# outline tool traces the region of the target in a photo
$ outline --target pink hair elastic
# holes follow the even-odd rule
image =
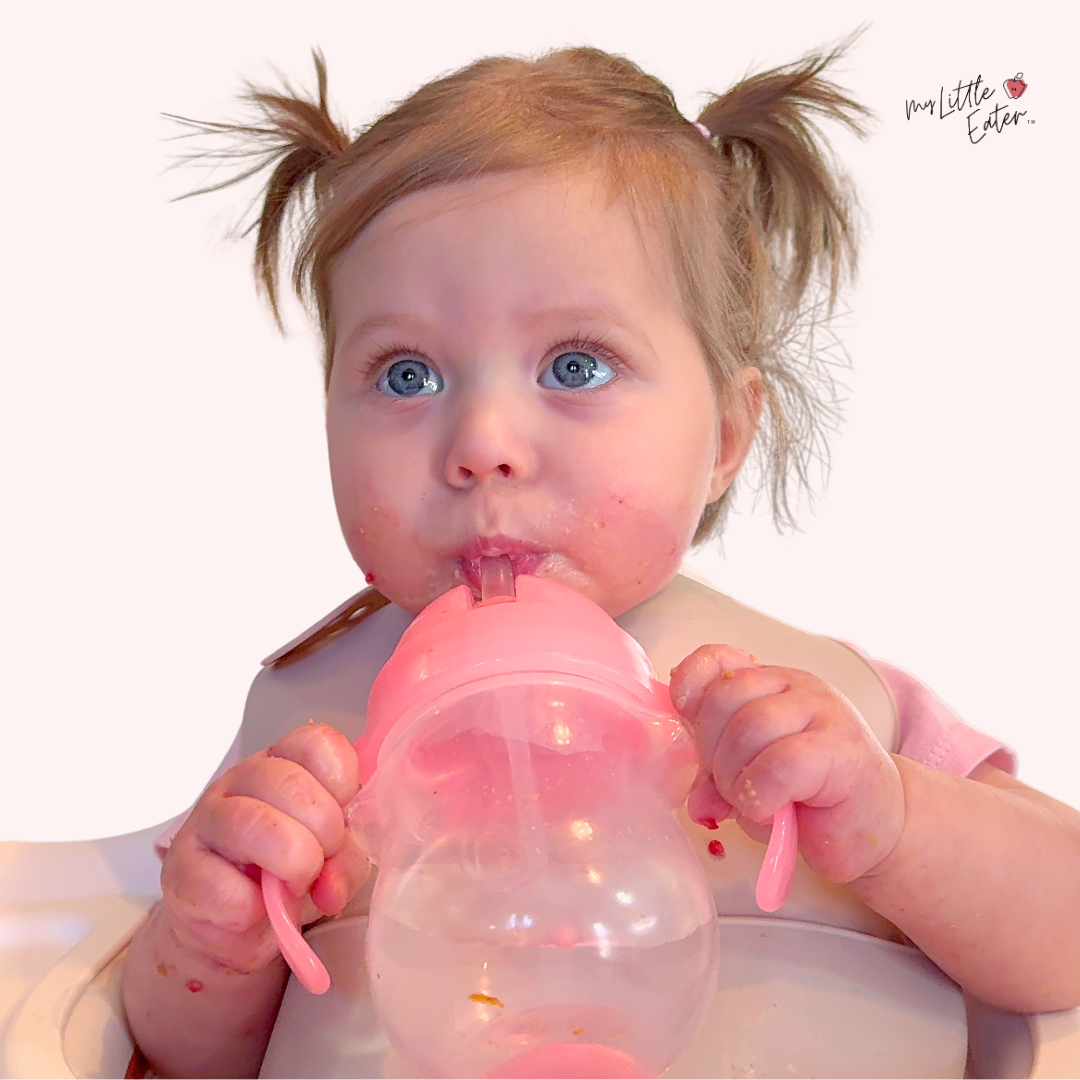
[[[704,124],[700,122],[694,122],[693,125],[707,141],[711,141],[712,137],[712,134]]]

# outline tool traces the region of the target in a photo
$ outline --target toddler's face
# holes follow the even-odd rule
[[[328,394],[327,425],[332,482],[339,517],[350,552],[386,597],[414,614],[455,584],[470,583],[477,592],[479,555],[510,553],[516,571],[551,577],[577,588],[615,617],[653,595],[674,576],[706,503],[720,497],[742,460],[745,438],[723,438],[703,357],[683,315],[664,248],[656,234],[638,231],[622,204],[609,205],[605,187],[593,176],[525,173],[494,177],[425,191],[397,202],[375,219],[340,257],[332,277],[332,307],[337,343]]]

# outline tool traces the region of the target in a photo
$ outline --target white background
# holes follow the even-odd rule
[[[585,42],[628,55],[670,84],[687,114],[748,70],[790,61],[870,20],[870,29],[836,78],[881,117],[871,141],[835,140],[859,187],[870,225],[844,340],[854,362],[845,430],[835,439],[831,485],[796,536],[776,537],[764,508],[745,498],[729,526],[724,556],[699,553],[691,561],[735,597],[799,626],[850,639],[919,675],[967,720],[1019,749],[1022,779],[1079,806],[1075,430],[1078,389],[1075,307],[1077,90],[1066,4],[740,4],[695,0],[633,6],[617,0],[372,3],[190,0],[182,5],[121,3],[8,5],[3,16],[3,374],[0,422],[3,470],[0,839],[78,839],[133,831],[170,818],[192,802],[232,741],[258,660],[363,586],[337,530],[325,460],[317,346],[299,316],[283,342],[253,295],[249,244],[224,239],[247,205],[241,191],[170,203],[202,178],[190,170],[167,172],[174,129],[160,113],[226,119],[241,78],[270,79],[274,67],[311,86],[310,46],[326,51],[334,106],[356,128],[430,78],[482,55]],[[963,117],[905,119],[904,102],[981,75],[1002,102],[1002,80],[1022,71],[1030,86],[1020,105],[1034,121],[969,144]]]

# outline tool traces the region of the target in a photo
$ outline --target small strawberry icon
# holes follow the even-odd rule
[[[1023,79],[1023,73],[1018,73],[1014,78],[1005,80],[1003,85],[1010,98],[1017,99],[1023,94],[1027,87],[1027,83]]]

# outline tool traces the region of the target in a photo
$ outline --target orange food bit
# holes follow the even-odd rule
[[[479,992],[469,995],[469,999],[480,1004],[496,1006],[500,1008],[505,1008],[504,1003],[496,997]]]

